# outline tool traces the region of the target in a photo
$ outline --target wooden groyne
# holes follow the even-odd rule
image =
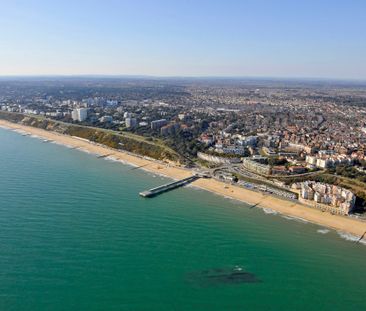
[[[106,154],[104,155],[100,155],[96,157],[100,159],[108,157],[114,154]]]
[[[249,207],[251,209],[256,207],[261,203],[259,202]]]
[[[362,241],[366,234],[366,230],[361,237],[355,242],[358,243],[361,241]]]
[[[131,168],[131,172],[133,170],[135,170],[145,167],[149,165],[151,165],[151,163],[149,163],[135,167]]]

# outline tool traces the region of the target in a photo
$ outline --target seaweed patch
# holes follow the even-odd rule
[[[222,268],[216,268],[199,271],[193,272],[187,274],[187,281],[194,284],[205,287],[207,286],[226,285],[248,283],[256,283],[261,282],[254,274],[246,271],[240,266],[234,266],[236,267]]]

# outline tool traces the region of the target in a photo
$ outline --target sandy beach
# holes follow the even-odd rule
[[[234,185],[228,185],[222,182],[212,179],[197,179],[192,185],[211,192],[250,204],[258,204],[258,207],[271,209],[284,215],[303,219],[313,223],[335,229],[335,230],[349,233],[356,236],[361,236],[366,230],[366,222],[361,221],[356,219],[342,216],[337,216],[296,203],[242,188]],[[134,165],[143,167],[143,169],[175,179],[181,179],[192,175],[193,171],[169,164],[169,165],[147,159],[143,157],[137,156],[92,143],[79,138],[63,135],[57,133],[0,120],[0,126],[15,129],[53,141],[103,156],[108,156]]]

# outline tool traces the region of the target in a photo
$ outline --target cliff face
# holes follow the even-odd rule
[[[112,148],[119,149],[160,160],[165,160],[179,162],[179,157],[176,153],[153,142],[146,141],[142,136],[141,139],[136,139],[114,132],[101,129],[60,122],[42,117],[36,116],[30,116],[18,113],[13,113],[0,111],[0,119],[28,126],[30,126],[67,135],[80,137]]]

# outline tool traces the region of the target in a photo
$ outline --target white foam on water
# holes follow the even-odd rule
[[[162,173],[157,172],[153,171],[151,171],[147,168],[143,167],[141,167],[141,170],[145,171],[148,175],[154,178],[156,178],[160,177],[172,179],[172,180],[176,181],[179,179],[173,178]]]
[[[103,159],[111,162],[119,163],[125,165],[131,166],[133,167],[137,167],[137,165],[132,164],[122,159],[112,156],[106,156],[108,157],[104,157]]]
[[[212,193],[196,185],[194,185],[190,183],[184,186],[185,187],[192,189],[190,190],[199,191],[206,191],[210,193]],[[222,197],[224,196],[220,195],[218,196]],[[213,193],[216,195],[219,195],[215,193]]]
[[[282,217],[288,220],[293,220],[303,223],[307,223],[310,222],[305,219],[299,217],[291,216],[283,215]]]
[[[84,148],[77,148],[77,150],[79,150],[83,152],[88,154],[98,156],[96,157],[101,156],[101,154],[95,153],[88,150]]]
[[[50,143],[51,143],[65,147],[71,149],[75,148],[76,147],[67,144],[61,143],[57,141],[50,141]]]
[[[131,167],[137,168],[140,166],[135,164],[122,159],[119,159],[120,162],[126,165],[133,166]]]
[[[360,241],[359,240],[360,237],[353,235],[352,234],[341,231],[337,231],[338,235],[342,238],[348,241],[354,242],[358,242],[358,240],[360,244],[366,245],[366,240],[364,239]]]
[[[167,179],[165,178],[172,179],[173,181],[177,181],[180,179],[176,178],[173,178],[162,173],[160,173],[154,172],[154,173],[156,177],[160,177],[162,181],[163,180],[165,179],[163,178]]]
[[[77,149],[85,153],[91,154],[93,153],[88,150],[83,148],[79,148]]]
[[[330,230],[326,229],[318,229],[317,232],[321,234],[326,234],[330,232]]]
[[[275,215],[279,213],[278,212],[272,209],[268,208],[262,208],[264,213],[267,214],[271,214]]]
[[[20,134],[25,135],[30,135],[30,133],[20,129],[10,129],[13,131]]]
[[[111,156],[106,156],[108,157],[104,157],[105,160],[113,162],[117,162],[121,163],[123,162],[119,159],[115,157]]]
[[[246,202],[230,196],[226,195],[220,193],[212,192],[209,191],[212,195],[213,193],[214,195],[225,199],[230,201],[230,203],[237,205],[248,204],[250,204]],[[191,186],[193,190],[195,188],[196,188],[200,190],[207,191],[209,190],[207,190],[205,189],[195,185],[187,185],[188,187]]]

